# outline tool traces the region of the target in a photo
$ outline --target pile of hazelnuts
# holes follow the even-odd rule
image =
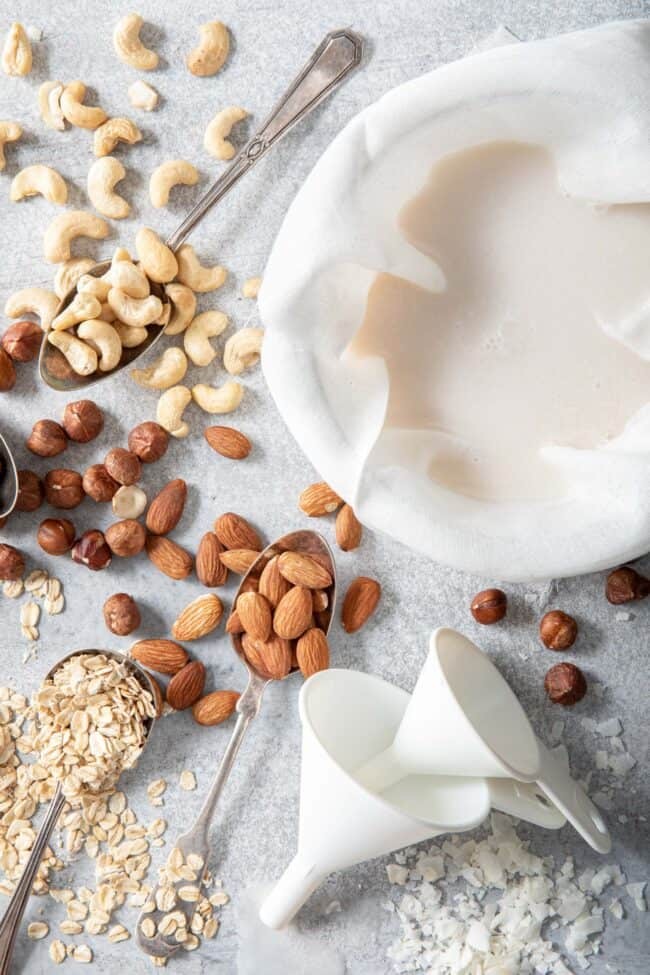
[[[573,706],[585,696],[587,689],[587,681],[581,669],[572,663],[562,662],[551,667],[546,674],[544,685],[549,699],[564,706]],[[630,566],[622,566],[609,573],[606,581],[605,594],[608,601],[615,606],[646,598],[650,593],[650,581]],[[560,610],[551,610],[543,616],[539,624],[539,637],[544,646],[552,651],[561,652],[573,647],[578,635],[578,624],[572,616]],[[506,594],[501,589],[491,588],[480,592],[473,598],[470,608],[473,617],[479,624],[492,625],[506,617],[508,602]]]

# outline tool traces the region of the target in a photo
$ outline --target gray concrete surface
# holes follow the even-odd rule
[[[23,166],[40,161],[57,167],[71,184],[71,205],[86,206],[85,179],[92,158],[87,131],[45,131],[36,111],[36,91],[42,80],[82,78],[109,113],[136,115],[145,137],[140,145],[117,152],[129,171],[121,189],[133,205],[132,219],[114,225],[111,241],[76,252],[105,256],[117,242],[129,245],[140,222],[169,231],[221,167],[202,150],[203,127],[218,108],[229,103],[243,104],[258,122],[327,29],[350,24],[368,38],[368,62],[343,90],[295,133],[197,230],[193,242],[204,259],[223,261],[233,272],[224,290],[201,305],[219,304],[240,325],[256,314],[253,305],[238,296],[242,280],[261,271],[291,197],[335,133],[360,109],[395,85],[458,56],[501,23],[523,38],[536,38],[613,19],[650,14],[650,3],[639,0],[576,0],[571,4],[485,0],[417,0],[408,4],[290,0],[271,5],[263,0],[179,3],[142,0],[136,6],[148,22],[143,36],[162,56],[161,67],[147,78],[162,94],[160,110],[148,115],[133,112],[125,91],[138,74],[113,56],[110,31],[124,7],[107,2],[2,2],[0,31],[14,19],[43,30],[31,76],[27,80],[0,78],[0,118],[15,118],[25,126],[25,139],[7,151],[8,167],[0,177],[0,300],[26,284],[48,285],[53,270],[42,261],[41,234],[56,208],[39,198],[16,205],[8,203],[9,180]],[[340,587],[360,572],[378,577],[385,588],[381,608],[373,622],[352,639],[335,626],[332,641],[333,659],[339,665],[370,670],[410,688],[425,654],[428,633],[435,624],[451,624],[480,640],[511,680],[542,735],[558,716],[566,720],[566,738],[576,770],[591,769],[598,739],[581,725],[581,718],[621,717],[626,743],[638,763],[614,798],[614,851],[608,861],[621,863],[631,881],[649,879],[648,826],[650,752],[647,731],[649,602],[633,608],[632,618],[622,622],[603,598],[603,576],[566,580],[551,586],[511,586],[508,624],[479,632],[467,605],[483,581],[447,570],[382,537],[366,534],[359,552],[339,556]],[[143,484],[150,493],[167,478],[183,475],[190,485],[189,502],[177,538],[192,548],[220,511],[236,510],[251,518],[270,538],[305,523],[295,504],[300,490],[315,477],[279,418],[258,373],[246,374],[247,396],[235,422],[255,441],[249,461],[237,466],[212,455],[200,435],[206,418],[191,410],[192,437],[173,444],[163,462],[146,470]],[[298,680],[270,688],[260,717],[243,748],[214,829],[214,869],[235,901],[248,884],[277,877],[292,853],[296,828],[299,763]],[[1,534],[27,551],[30,567],[44,564],[63,579],[67,604],[64,615],[44,620],[36,655],[25,664],[16,603],[0,598],[0,678],[29,693],[56,657],[73,647],[129,644],[109,636],[101,619],[101,604],[112,591],[129,590],[144,607],[143,635],[164,635],[178,610],[199,591],[195,579],[176,584],[153,571],[146,558],[116,563],[104,574],[91,574],[67,559],[46,561],[38,552],[33,533],[44,511],[15,518]],[[375,861],[332,878],[303,912],[301,926],[336,946],[351,974],[389,972],[384,952],[399,931],[380,904],[389,896],[384,861]],[[144,792],[149,780],[162,775],[170,781],[163,812],[173,835],[196,810],[232,728],[198,729],[186,714],[165,719],[127,787],[137,811],[151,818]],[[545,703],[542,680],[552,658],[536,643],[536,619],[551,606],[576,614],[582,631],[572,659],[605,688],[601,698],[592,693],[574,711],[560,714]],[[103,384],[92,394],[107,413],[106,431],[99,443],[71,447],[59,462],[79,470],[96,461],[137,422],[154,415],[156,397],[125,380]],[[31,458],[22,443],[35,419],[59,416],[67,399],[39,386],[34,367],[25,366],[14,391],[0,399],[1,428],[15,445],[18,464],[44,472],[51,464]],[[592,963],[594,975],[615,969],[628,975],[646,973],[650,946],[648,917],[631,909],[625,922],[608,921],[603,955]],[[232,28],[233,51],[225,71],[213,80],[192,79],[183,67],[183,56],[195,42],[197,24],[218,16]],[[177,191],[169,210],[153,212],[146,194],[148,175],[159,161],[180,156],[193,160],[203,173],[200,188]],[[228,907],[217,939],[178,964],[179,971],[235,973],[238,938],[234,911]],[[243,672],[222,635],[192,646],[209,669],[211,686],[242,687]],[[100,971],[148,972],[152,967],[131,942],[115,946],[90,938]],[[560,857],[571,851],[581,867],[601,862],[568,827],[553,837],[531,829],[533,848]],[[46,942],[28,943],[21,937],[15,971],[50,972]],[[109,524],[110,512],[87,501],[71,515],[80,530]],[[55,929],[61,908],[44,899],[30,903],[29,916],[44,914]],[[197,772],[198,792],[180,793],[176,781],[185,767]],[[76,882],[91,876],[82,858],[67,873]],[[323,909],[335,897],[343,909],[324,918]],[[135,912],[121,912],[130,926]]]

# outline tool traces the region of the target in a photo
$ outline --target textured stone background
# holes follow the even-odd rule
[[[279,147],[194,235],[193,242],[204,259],[224,262],[233,272],[224,290],[202,302],[228,310],[237,326],[256,316],[253,304],[238,297],[243,279],[262,270],[275,234],[294,193],[334,134],[359,110],[393,86],[456,57],[502,23],[526,40],[650,11],[644,0],[576,0],[571,4],[446,0],[400,4],[351,0],[263,2],[171,3],[143,0],[136,6],[149,22],[143,36],[162,56],[161,67],[148,78],[163,96],[159,111],[136,115],[145,137],[140,145],[118,151],[129,172],[120,190],[133,204],[133,219],[114,225],[111,241],[83,252],[104,257],[117,242],[129,245],[141,221],[169,232],[221,166],[202,149],[203,128],[215,111],[227,103],[243,104],[258,122],[327,30],[350,24],[368,39],[368,63],[339,94]],[[481,581],[436,565],[384,538],[367,535],[359,552],[339,558],[340,589],[359,571],[378,577],[385,588],[381,609],[371,625],[355,638],[345,638],[336,625],[331,643],[336,664],[370,670],[410,688],[425,654],[429,630],[440,623],[457,626],[480,641],[511,680],[542,736],[559,715],[567,720],[567,741],[577,771],[590,769],[598,740],[581,727],[580,717],[622,718],[627,744],[639,763],[618,794],[612,821],[615,847],[610,862],[621,862],[631,880],[648,879],[648,795],[648,605],[635,606],[633,619],[621,623],[604,600],[602,576],[562,581],[553,586],[510,586],[511,611],[507,625],[479,632],[466,607]],[[125,91],[137,74],[114,57],[111,42],[112,25],[127,9],[108,2],[8,3],[1,4],[0,30],[16,19],[44,30],[32,74],[27,80],[0,78],[0,117],[20,120],[27,136],[8,152],[8,167],[0,178],[0,300],[26,284],[48,285],[53,269],[43,263],[41,237],[55,209],[40,198],[10,206],[7,193],[11,177],[26,164],[43,161],[57,167],[71,184],[71,205],[86,206],[85,179],[92,158],[87,131],[47,132],[38,118],[35,93],[42,80],[82,78],[109,113],[133,115]],[[295,506],[298,493],[314,476],[277,415],[258,373],[245,376],[248,394],[235,422],[254,439],[255,450],[248,462],[236,466],[213,456],[200,436],[206,418],[191,410],[192,437],[173,444],[164,462],[145,470],[144,486],[151,492],[168,477],[184,476],[190,484],[189,503],[177,538],[192,548],[220,511],[237,510],[263,528],[269,539],[305,523]],[[298,680],[270,688],[259,721],[245,744],[214,827],[214,868],[234,898],[252,882],[277,877],[292,853],[296,828],[299,761]],[[115,563],[108,572],[96,576],[64,559],[48,564],[64,580],[67,608],[63,616],[44,620],[36,656],[24,665],[16,604],[0,599],[0,676],[28,693],[57,656],[74,647],[129,645],[108,635],[101,619],[101,604],[110,593],[128,589],[144,607],[143,635],[163,635],[180,607],[198,593],[196,581],[172,584],[142,559]],[[332,878],[302,914],[302,926],[338,947],[351,974],[389,971],[384,950],[397,934],[395,923],[380,907],[388,892],[383,861],[375,861]],[[174,835],[196,810],[232,728],[198,729],[186,714],[164,720],[127,789],[137,810],[148,819],[154,815],[143,794],[148,781],[162,774],[170,781],[163,812]],[[541,680],[551,657],[536,644],[536,619],[551,606],[576,614],[582,631],[573,658],[607,689],[601,701],[593,693],[573,712],[561,715],[545,704]],[[82,470],[124,439],[132,425],[155,414],[155,397],[125,380],[101,385],[93,395],[107,413],[107,427],[101,443],[71,447],[60,462]],[[21,445],[33,421],[44,416],[59,417],[66,399],[39,386],[34,368],[26,366],[13,393],[1,399],[1,427],[15,445],[18,464],[45,471],[49,464],[33,459]],[[629,920],[607,924],[604,956],[592,964],[595,975],[610,971],[607,962],[628,975],[646,973],[650,944],[648,918],[631,910]],[[192,79],[183,66],[183,56],[195,43],[197,24],[217,16],[231,26],[234,43],[227,69],[215,79]],[[148,175],[160,160],[180,156],[194,160],[204,177],[198,189],[176,191],[170,210],[152,211],[146,193]],[[227,907],[217,941],[179,962],[179,971],[235,973],[238,940],[234,911]],[[244,674],[221,635],[192,647],[210,669],[210,685],[242,687]],[[560,856],[572,851],[581,867],[601,863],[568,826],[556,836],[531,829],[533,848]],[[109,972],[126,963],[135,974],[152,970],[132,942],[112,947],[103,939],[91,939],[100,970]],[[44,563],[33,540],[42,512],[15,518],[9,537],[28,553],[31,566]],[[28,944],[22,936],[15,970],[39,973],[51,970],[45,942]],[[110,513],[87,501],[71,515],[80,529],[107,526]],[[196,770],[200,788],[194,795],[178,792],[178,775],[185,766]],[[54,924],[62,912],[48,900],[31,901],[28,916],[41,912]],[[89,878],[83,859],[67,873],[76,883]],[[344,910],[323,918],[323,909],[335,897]],[[119,918],[131,926],[134,913]]]

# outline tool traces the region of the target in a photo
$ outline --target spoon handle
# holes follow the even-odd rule
[[[362,37],[349,30],[341,30],[328,33],[310,59],[292,83],[261,128],[238,153],[229,167],[194,207],[178,228],[167,240],[167,245],[174,251],[180,246],[211,207],[217,203],[247,171],[251,169],[266,153],[269,149],[326,97],[360,64],[363,47]]]
[[[29,857],[0,924],[0,975],[6,975],[10,970],[16,936],[28,901],[32,891],[33,882],[54,828],[65,803],[65,799],[60,783],[57,787]]]

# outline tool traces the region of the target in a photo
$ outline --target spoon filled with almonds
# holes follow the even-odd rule
[[[270,682],[301,673],[306,678],[329,666],[329,649],[327,637],[334,611],[336,592],[336,572],[332,552],[322,536],[312,531],[298,531],[282,537],[259,553],[242,578],[226,628],[231,636],[232,646],[248,671],[248,684],[236,703],[237,722],[207,797],[194,825],[176,841],[165,866],[161,869],[159,882],[144,905],[137,926],[137,941],[143,952],[158,958],[167,958],[194,936],[194,916],[201,899],[201,882],[211,851],[209,830],[220,797],[248,727],[259,711],[264,691]],[[221,692],[215,692],[215,708]],[[210,695],[203,700],[209,706]]]

